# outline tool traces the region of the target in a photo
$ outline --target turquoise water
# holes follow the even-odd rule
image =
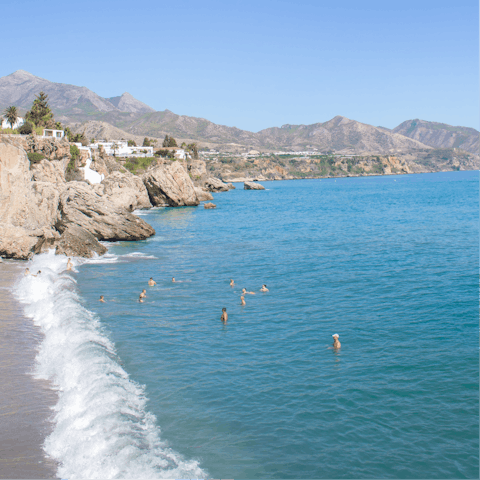
[[[478,171],[401,176],[272,182],[265,182],[266,191],[236,190],[215,195],[216,211],[199,208],[155,209],[141,214],[156,229],[157,235],[145,241],[111,244],[107,258],[79,266],[75,275],[81,303],[96,314],[105,335],[114,343],[119,362],[132,380],[145,387],[146,409],[155,415],[161,438],[186,459],[195,461],[212,478],[478,478],[479,470],[478,201]],[[329,348],[334,333],[338,333],[343,346],[338,353]],[[246,295],[244,308],[239,303],[243,286],[257,295]],[[228,308],[228,325],[220,323],[221,307]],[[136,300],[143,287],[148,291],[143,305]],[[154,288],[146,286],[150,276],[158,283]],[[106,296],[106,304],[98,303],[100,293]],[[270,292],[258,292],[264,282]],[[232,277],[237,286],[228,286]]]

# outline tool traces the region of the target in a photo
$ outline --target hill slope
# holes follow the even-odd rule
[[[441,123],[425,121],[423,120],[415,119],[403,122],[392,131],[436,148],[458,148],[478,155],[480,146],[479,141],[479,132],[473,128],[453,126]]]

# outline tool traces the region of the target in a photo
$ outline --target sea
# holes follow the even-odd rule
[[[20,277],[14,289],[27,317],[41,330],[33,376],[50,382],[59,399],[52,409],[52,428],[43,444],[44,452],[58,464],[57,476],[70,479],[153,478],[309,479],[372,478],[430,479],[479,478],[479,171],[463,171],[410,175],[264,182],[265,191],[236,190],[214,194],[216,207],[157,208],[136,212],[156,229],[156,235],[144,241],[108,243],[108,254],[88,260],[74,259],[74,270],[66,271],[66,258],[49,253],[38,255],[26,265],[39,276]],[[332,349],[332,334],[339,334],[341,349]],[[227,309],[228,322],[221,323],[222,307]],[[248,291],[243,307],[240,298],[243,287]],[[143,288],[147,291],[143,304],[138,300]],[[151,277],[157,285],[146,284]],[[264,283],[269,291],[259,291]]]

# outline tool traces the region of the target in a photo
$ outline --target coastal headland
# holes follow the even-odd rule
[[[433,162],[429,152],[423,165],[398,156],[337,156],[333,154],[317,155],[269,155],[253,152],[250,156],[230,157],[217,153],[196,157],[185,155],[178,159],[165,148],[158,156],[127,158],[109,155],[101,147],[93,150],[62,138],[42,137],[31,135],[0,135],[0,257],[26,260],[37,254],[54,248],[58,254],[85,257],[104,254],[107,250],[101,241],[142,240],[155,234],[154,229],[132,212],[137,209],[147,209],[153,207],[174,207],[197,206],[202,202],[212,200],[211,192],[225,192],[235,187],[230,182],[245,182],[248,189],[251,181],[279,180],[301,178],[323,178],[418,173],[424,171],[471,169],[479,168],[470,154],[464,159],[446,157],[442,163]]]

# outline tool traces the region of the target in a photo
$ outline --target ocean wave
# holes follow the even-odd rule
[[[83,478],[206,478],[206,474],[195,460],[187,460],[168,446],[160,437],[160,430],[153,415],[147,411],[144,387],[131,380],[120,364],[114,345],[109,339],[96,315],[84,307],[76,288],[76,283],[66,270],[66,257],[56,256],[51,252],[36,256],[28,265],[32,272],[42,271],[37,277],[23,276],[18,280],[15,289],[17,298],[24,306],[25,313],[44,332],[44,339],[40,345],[36,360],[35,375],[50,381],[58,392],[58,402],[55,406],[53,416],[54,428],[44,443],[45,452],[59,463],[57,474],[60,478],[78,479]]]
[[[127,262],[133,259],[157,259],[157,257],[150,255],[145,254],[141,252],[132,252],[125,255],[107,253],[99,257],[96,253],[92,258],[84,259],[76,259],[78,264],[88,263],[89,264],[101,264],[116,263]]]

